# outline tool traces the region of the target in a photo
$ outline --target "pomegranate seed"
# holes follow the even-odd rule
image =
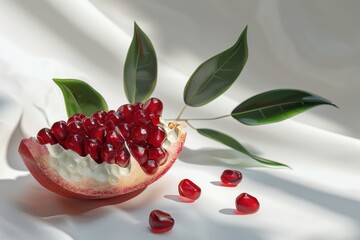
[[[77,153],[78,155],[83,156],[84,156],[83,142],[83,138],[82,136],[78,134],[73,134],[75,135],[68,135],[65,141],[64,146],[67,149],[69,149]]]
[[[108,112],[105,118],[104,122],[108,121],[112,121],[115,125],[121,124],[120,123],[122,119],[120,118],[120,114],[116,112],[113,110],[112,110]]]
[[[115,163],[116,151],[115,153],[114,147],[110,144],[108,143],[104,145],[103,146],[101,150],[101,158],[103,162],[104,162],[111,163],[109,164]]]
[[[91,133],[91,131],[95,128],[100,125],[100,122],[94,117],[88,117],[83,120],[83,125],[82,125],[85,130],[89,133]]]
[[[169,231],[173,228],[175,222],[171,215],[165,212],[158,210],[154,210],[150,213],[149,218],[149,223],[151,231],[155,233],[163,233]]]
[[[106,114],[106,112],[102,110],[101,110],[99,111],[98,111],[92,115],[92,117],[99,121],[101,123],[102,123],[104,118]]]
[[[234,170],[224,170],[222,174],[221,175],[221,182],[226,185],[233,186],[235,186],[239,184],[242,180],[242,176],[241,172]]]
[[[148,136],[148,132],[146,128],[142,127],[136,127],[132,129],[131,134],[131,139],[134,140],[135,143],[146,143],[147,138]]]
[[[157,98],[150,98],[150,99],[146,101],[143,107],[146,113],[149,114],[154,114],[156,116],[161,116],[163,108],[163,105],[161,101]]]
[[[125,104],[125,105],[120,106],[117,111],[118,112],[124,117],[126,122],[131,122],[132,120],[133,115],[134,111],[133,106],[129,104]]]
[[[147,174],[154,174],[156,171],[158,167],[158,165],[156,161],[154,160],[148,159],[150,160],[145,161],[141,166],[143,169]]]
[[[98,139],[90,138],[92,139],[88,139],[84,140],[84,149],[85,155],[90,155],[91,158],[98,163],[101,163],[100,157],[101,145],[100,141],[96,140]]]
[[[138,110],[134,113],[133,117],[133,121],[134,121],[136,125],[140,126],[144,126],[148,124],[150,122],[150,118],[145,114],[144,110]]]
[[[259,208],[259,203],[257,199],[249,194],[245,193],[241,193],[236,199],[236,207],[239,213],[242,214],[251,214],[257,212]]]
[[[119,150],[118,149],[117,154],[115,159],[115,163],[119,165],[121,167],[127,167],[129,164],[130,158],[130,154],[126,148],[123,148]]]
[[[118,127],[122,136],[126,139],[128,139],[130,136],[130,124],[126,123],[122,123],[124,124],[120,124]]]
[[[160,147],[150,147],[148,150],[148,158],[151,159],[155,160],[157,163],[157,164],[161,166],[165,162],[167,155],[166,151]]]
[[[160,117],[153,114],[149,114],[149,116],[153,124],[156,126],[160,124]]]
[[[75,120],[69,123],[68,124],[68,133],[72,135],[77,134],[82,134],[86,132],[84,128],[82,126],[82,122]]]
[[[201,189],[194,183],[190,180],[188,179],[184,179],[179,183],[178,188],[179,194],[184,197],[188,198],[192,200],[195,200],[199,198],[201,194]]]
[[[136,144],[130,144],[129,148],[130,150],[131,155],[138,161],[140,165],[144,163],[147,159],[148,153],[146,148],[140,145]]]
[[[103,124],[107,131],[114,130],[116,126],[115,125],[111,120],[108,120],[103,123],[105,124]]]
[[[63,142],[66,138],[68,134],[68,129],[67,125],[65,121],[58,121],[53,124],[51,128],[51,131],[57,140],[59,142]]]
[[[140,102],[138,102],[133,105],[134,111],[141,110],[143,109],[143,104]]]
[[[124,146],[124,141],[120,134],[119,130],[116,127],[116,130],[111,130],[107,132],[106,137],[106,142],[111,144],[114,148],[118,149]]]
[[[85,117],[85,115],[81,113],[78,113],[73,115],[68,119],[67,124],[68,124],[74,121],[77,121],[82,122],[82,121]]]
[[[103,142],[103,140],[106,134],[106,128],[103,126],[99,126],[101,127],[94,128],[91,133],[90,136],[92,138],[94,138],[100,141],[101,142]]]
[[[156,147],[160,147],[165,138],[166,134],[164,130],[160,127],[156,127],[151,130],[149,138],[149,142],[152,146]]]
[[[52,145],[57,143],[56,137],[54,135],[51,131],[51,130],[47,128],[44,128],[40,130],[37,135],[37,138],[40,144],[50,144]]]

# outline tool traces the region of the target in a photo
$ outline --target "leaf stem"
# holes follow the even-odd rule
[[[181,111],[175,120],[175,121],[179,121],[179,120],[181,116],[185,110],[187,106],[186,104],[182,109]]]
[[[183,121],[191,128],[195,130],[197,130],[195,127],[190,124],[188,120]]]

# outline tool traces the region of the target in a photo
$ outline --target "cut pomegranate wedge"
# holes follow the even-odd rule
[[[66,121],[55,122],[51,129],[44,128],[40,130],[36,138],[28,138],[21,141],[19,148],[19,152],[26,166],[37,181],[49,190],[67,197],[82,199],[101,199],[114,197],[135,191],[144,188],[158,179],[173,165],[182,150],[186,135],[181,126],[175,123],[166,124],[159,119],[162,111],[161,101],[153,98],[144,104],[123,105],[116,111],[98,112],[89,117],[79,114],[75,114]]]

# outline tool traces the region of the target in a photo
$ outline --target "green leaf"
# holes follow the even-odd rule
[[[251,153],[242,145],[236,140],[230,136],[220,132],[214,130],[208,129],[196,129],[198,133],[213,140],[223,144],[240,152],[247,155],[253,159],[264,165],[274,167],[285,167],[289,168],[290,167],[286,165],[281,163],[270,160],[256,156]]]
[[[187,105],[195,107],[202,106],[212,101],[223,93],[235,82],[242,70],[248,58],[247,35],[247,27],[246,27],[234,45],[228,49],[214,56],[203,63],[197,68],[188,81],[184,90],[184,100]]]
[[[155,50],[150,40],[144,32],[140,28],[135,22],[134,25],[134,35],[130,46],[127,55],[124,67],[124,85],[125,93],[127,98],[130,103],[143,102],[147,100],[152,93],[154,89],[156,84],[157,72],[157,60]]]
[[[88,84],[83,81],[75,79],[52,79],[58,85],[61,90],[63,94],[67,113],[69,117],[76,113],[82,113],[87,116],[89,116],[97,111],[102,110],[108,111],[108,107],[106,102],[102,96],[93,88]]]
[[[243,102],[234,109],[231,114],[233,118],[244,124],[251,125],[259,125],[273,123],[281,121],[301,113],[313,107],[324,104],[336,106],[328,100],[314,94],[300,90],[290,89],[278,89],[259,94]]]

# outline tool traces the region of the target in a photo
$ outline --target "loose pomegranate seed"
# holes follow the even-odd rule
[[[150,99],[146,101],[143,107],[146,113],[149,114],[153,114],[157,116],[161,116],[163,108],[163,104],[162,103],[158,98],[150,98]]]
[[[151,231],[155,233],[162,233],[170,231],[173,227],[175,222],[171,215],[165,212],[158,210],[154,210],[150,213],[149,218],[149,223]]]
[[[236,199],[236,207],[239,213],[242,214],[251,214],[257,212],[260,206],[258,200],[254,197],[249,194],[245,193],[241,193]]]
[[[98,111],[92,115],[92,117],[99,121],[101,123],[102,123],[104,118],[106,114],[106,112],[102,110],[101,110],[99,111]]]
[[[130,133],[131,127],[130,129],[130,124],[126,123],[122,123],[124,124],[120,124],[118,127],[122,136],[126,139],[128,139],[130,137]]]
[[[134,121],[136,125],[140,126],[144,126],[148,124],[150,122],[150,118],[145,114],[144,110],[138,110],[134,113],[133,117],[133,121]]]
[[[101,163],[100,157],[101,145],[100,141],[96,140],[98,139],[90,138],[92,139],[88,139],[84,140],[84,149],[85,155],[90,155],[91,158],[98,163]]]
[[[104,138],[106,134],[106,128],[103,126],[99,126],[101,127],[94,128],[91,133],[90,136],[92,138],[94,138],[100,141],[101,142],[103,142]]]
[[[155,126],[158,126],[160,123],[160,117],[153,114],[149,114],[149,116],[152,122]]]
[[[132,129],[131,134],[131,139],[134,140],[135,143],[146,143],[148,136],[148,132],[146,128],[142,127],[136,127]]]
[[[154,174],[156,171],[158,167],[158,165],[156,161],[154,160],[148,159],[150,160],[146,160],[141,166],[146,173],[149,174]]]
[[[115,159],[115,163],[119,165],[121,167],[127,167],[129,164],[130,158],[130,154],[126,148],[123,148],[119,150],[118,149],[117,154]]]
[[[140,145],[136,144],[130,144],[129,148],[130,150],[131,155],[138,161],[141,166],[145,161],[146,161],[148,156],[147,149],[144,147]]]
[[[165,138],[166,134],[164,130],[160,127],[158,127],[151,129],[151,130],[149,138],[149,142],[152,146],[156,147],[160,147]]]
[[[112,164],[113,163],[115,163],[116,153],[114,148],[111,144],[107,143],[108,144],[104,144],[101,150],[101,157],[102,161]]]
[[[167,154],[165,150],[160,147],[150,147],[148,150],[148,158],[151,159],[155,160],[160,167],[163,163],[165,163],[166,158]]]
[[[118,112],[124,117],[126,122],[131,122],[133,117],[134,110],[132,105],[128,104],[126,104],[121,106],[120,106],[117,111]]]
[[[223,184],[231,186],[235,186],[239,184],[242,180],[242,176],[241,172],[234,170],[224,170],[221,176],[221,181]]]
[[[93,129],[99,126],[100,124],[100,122],[94,117],[88,117],[83,120],[83,125],[82,125],[84,129],[85,129],[87,133],[91,133]]]
[[[40,130],[37,135],[37,138],[40,144],[50,144],[52,145],[57,143],[56,137],[53,134],[50,129],[46,128],[44,128]]]
[[[82,122],[82,120],[86,117],[85,115],[81,113],[78,113],[73,115],[68,119],[67,124],[68,124],[74,121],[77,121]]]
[[[116,128],[115,130],[111,130],[107,132],[106,137],[106,142],[111,144],[115,149],[119,149],[123,147],[124,143],[124,141],[118,129]]]
[[[66,138],[68,134],[68,129],[67,125],[65,121],[58,121],[53,124],[51,128],[51,131],[57,140],[59,142],[63,142]]]
[[[184,179],[179,183],[178,188],[179,194],[184,197],[188,198],[192,200],[195,200],[199,198],[201,194],[201,189],[194,183],[190,180],[188,179]]]
[[[81,156],[85,156],[83,146],[83,138],[82,136],[78,134],[73,134],[75,135],[68,135],[65,141],[64,146],[67,149],[69,149],[77,153]]]
[[[75,120],[69,123],[68,124],[68,133],[72,135],[76,134],[80,134],[81,135],[86,132],[84,128],[82,126],[82,122]]]

